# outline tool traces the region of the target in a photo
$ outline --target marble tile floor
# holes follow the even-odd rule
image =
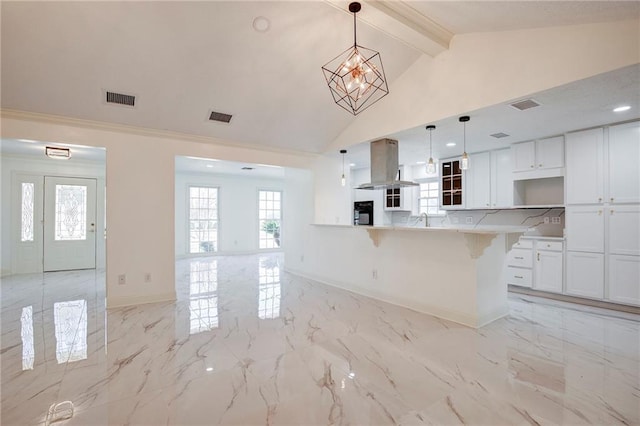
[[[640,424],[640,317],[512,294],[509,316],[477,330],[327,286],[285,273],[282,253],[262,255],[195,258],[176,261],[178,301],[105,311],[104,273],[97,271],[79,271],[17,276],[2,279],[1,394],[1,425],[45,425],[50,405],[71,400],[75,408],[73,418],[52,425],[228,425],[435,424],[521,425],[566,424]]]

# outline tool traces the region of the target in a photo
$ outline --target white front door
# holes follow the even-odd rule
[[[44,186],[44,272],[53,271],[83,269],[91,269],[96,267],[96,179],[53,177],[46,176]]]

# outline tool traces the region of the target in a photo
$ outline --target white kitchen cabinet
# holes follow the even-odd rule
[[[404,187],[402,188],[390,188],[384,189],[384,210],[389,211],[414,211],[414,197],[417,201],[418,196],[415,189],[420,187]]]
[[[535,266],[534,281],[533,288],[537,290],[559,293],[563,292],[563,261],[562,242],[552,242],[544,240],[537,240],[535,244],[535,258],[534,262]]]
[[[564,175],[564,136],[555,137],[521,143],[511,145],[512,167],[513,174],[512,176],[514,180],[546,178]]]
[[[602,128],[571,133],[566,136],[566,195],[565,199],[567,204],[589,204],[602,203],[604,199],[604,132]]]
[[[636,122],[628,123],[609,127],[608,185],[608,201],[611,203],[640,203],[640,122]]]
[[[513,285],[531,288],[533,284],[533,241],[529,239],[519,239],[508,253],[507,256],[506,281],[508,285]]]
[[[465,171],[465,187],[464,191],[466,198],[465,207],[471,209],[485,209],[491,207],[491,154],[488,152],[484,152],[470,155],[470,168]]]
[[[640,256],[633,256],[611,255],[609,258],[609,266],[608,295],[607,299],[614,302],[637,305],[640,305]]]
[[[573,251],[593,252],[604,253],[604,228],[605,210],[603,206],[595,206],[568,206],[565,210],[566,215],[565,228],[565,232],[567,243],[567,249]]]
[[[567,270],[566,293],[570,295],[599,299],[603,299],[604,295],[604,254],[600,253],[593,253],[577,252],[567,251]]]
[[[531,141],[529,142],[519,143],[511,145],[512,167],[512,172],[525,172],[534,170],[536,166],[535,149],[535,141]]]
[[[509,208],[513,206],[513,183],[511,169],[511,158],[510,151],[508,148],[499,150],[491,151],[491,208]]]
[[[627,255],[631,255],[640,256],[640,205],[613,205],[605,209],[605,214],[609,224],[608,240],[609,246],[608,250],[610,254]]]
[[[564,137],[562,136],[543,139],[536,141],[536,146],[535,156],[537,169],[541,169],[560,168],[564,167]]]

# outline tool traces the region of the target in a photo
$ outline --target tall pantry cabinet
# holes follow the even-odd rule
[[[566,227],[567,261],[566,293],[574,295],[640,306],[640,121],[566,134]]]

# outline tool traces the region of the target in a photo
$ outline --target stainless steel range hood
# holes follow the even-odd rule
[[[390,139],[381,139],[371,142],[370,146],[371,162],[371,182],[360,185],[355,189],[361,189],[368,190],[379,189],[398,188],[410,186],[418,186],[419,184],[414,182],[397,180],[399,167],[398,162],[398,141]]]

